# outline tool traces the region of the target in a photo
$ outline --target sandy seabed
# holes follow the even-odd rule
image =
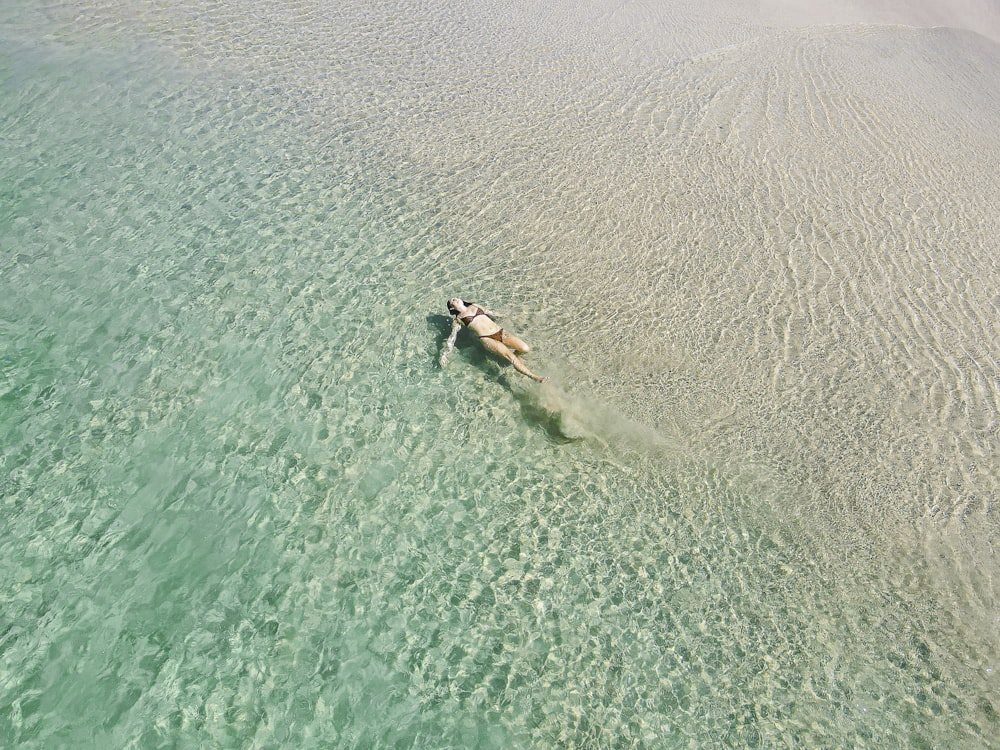
[[[419,322],[455,293],[513,313],[517,329],[532,345],[532,369],[555,376],[537,409],[561,413],[569,431],[653,467],[670,461],[715,467],[798,540],[827,579],[881,576],[885,589],[932,601],[945,641],[923,646],[938,664],[962,672],[978,738],[997,725],[995,661],[1000,644],[997,498],[1000,488],[1000,8],[985,1],[833,3],[816,12],[805,2],[651,2],[387,2],[104,3],[55,3],[46,11],[67,36],[93,34],[110,45],[144,37],[247,94],[282,101],[271,125],[296,129],[321,168],[328,151],[351,154],[350,190],[434,230],[435,248],[403,247],[394,263],[414,268],[406,293],[386,295],[387,314]]]

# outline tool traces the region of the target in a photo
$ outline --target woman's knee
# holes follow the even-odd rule
[[[530,347],[522,340],[517,336],[504,331],[503,336],[503,343],[505,344],[518,353],[526,353],[530,351]]]

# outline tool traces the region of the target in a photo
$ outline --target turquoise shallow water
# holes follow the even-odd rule
[[[53,20],[28,9],[9,10],[0,65],[0,343],[0,540],[0,745],[23,747],[973,747],[994,745],[998,728],[990,587],[962,569],[948,582],[936,547],[879,554],[863,523],[837,525],[836,508],[803,520],[827,466],[784,466],[785,456],[712,454],[692,435],[646,425],[601,393],[603,380],[566,365],[573,338],[552,332],[530,302],[547,294],[545,275],[530,276],[491,217],[472,235],[476,207],[450,225],[421,185],[349,116],[321,121],[308,97],[236,67],[206,69],[162,46],[181,32],[100,22],[100,44],[68,31],[59,5]],[[436,362],[448,325],[442,301],[470,290],[511,307],[504,321],[537,346],[530,362],[558,383],[539,388],[505,371],[464,340],[443,372]],[[666,406],[679,402],[684,380],[656,381]],[[343,97],[350,101],[356,69],[344,68]],[[192,23],[191,38],[210,47],[218,41]],[[459,178],[433,173],[434,186]],[[894,519],[865,521],[880,530]]]

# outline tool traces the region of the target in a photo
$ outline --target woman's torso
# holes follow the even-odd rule
[[[494,321],[486,315],[484,309],[480,306],[474,304],[468,306],[464,312],[459,316],[459,321],[464,325],[472,330],[481,337],[491,335],[501,330],[501,327]]]

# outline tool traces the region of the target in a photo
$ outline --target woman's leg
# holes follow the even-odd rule
[[[487,350],[505,359],[511,363],[517,371],[539,382],[544,382],[547,378],[536,375],[530,371],[524,363],[506,346],[502,343],[494,339],[488,338],[480,338],[480,341]]]
[[[502,334],[502,343],[517,352],[522,354],[530,351],[530,347],[521,339],[517,336],[503,329]]]

